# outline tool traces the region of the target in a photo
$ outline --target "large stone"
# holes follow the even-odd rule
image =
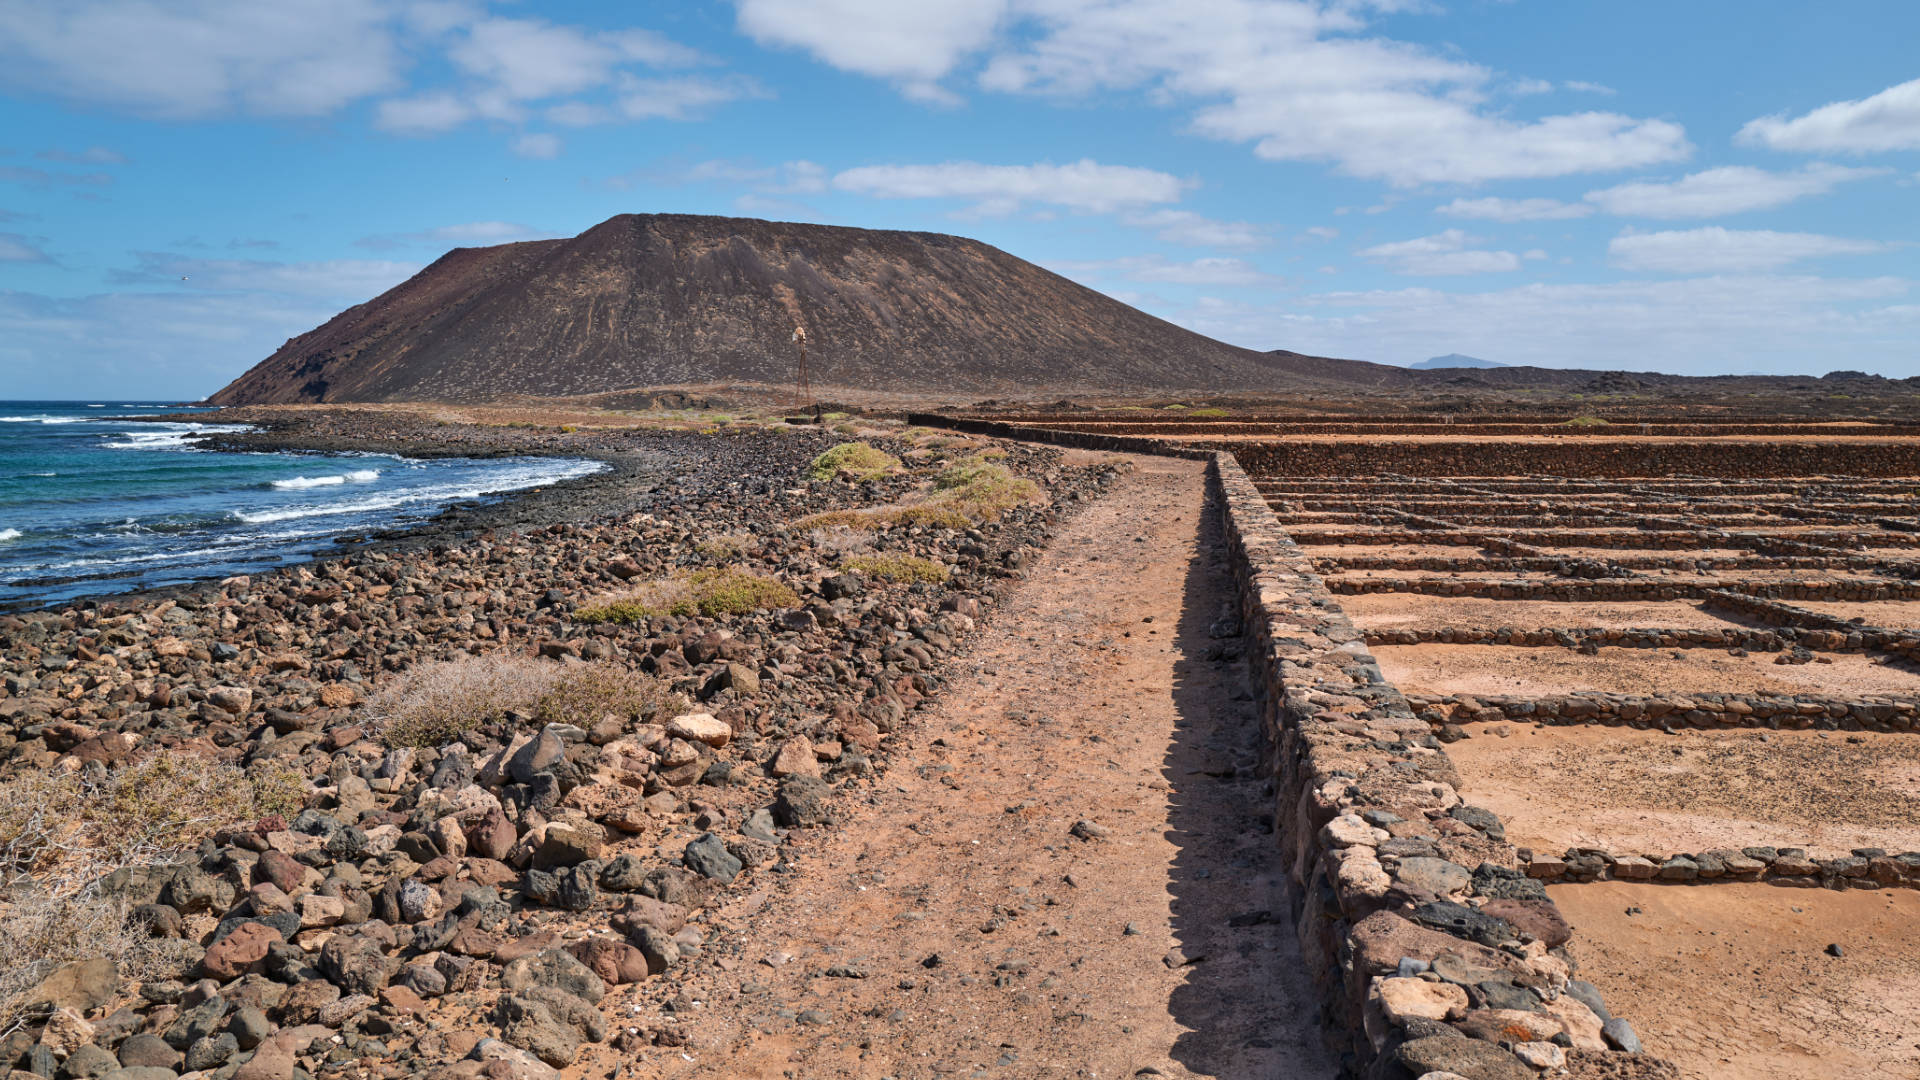
[[[498,1039],[486,1038],[477,1042],[469,1055],[469,1059],[487,1065],[482,1074],[492,1080],[558,1080],[559,1072],[532,1054]]]
[[[1400,860],[1393,876],[1404,886],[1444,899],[1463,893],[1471,887],[1472,875],[1466,868],[1447,860],[1425,857],[1409,857]]]
[[[553,987],[589,1002],[599,1002],[604,995],[605,988],[603,980],[572,954],[561,948],[551,948],[513,960],[502,970],[501,985],[509,991],[519,991],[534,987]]]
[[[78,1011],[70,1008],[56,1009],[47,1019],[39,1041],[59,1057],[65,1057],[81,1046],[90,1043],[94,1037],[94,1026],[86,1021]]]
[[[531,783],[536,775],[549,770],[565,756],[565,746],[556,725],[548,725],[535,737],[519,748],[508,760],[506,770],[511,779],[519,783]]]
[[[30,990],[23,1001],[23,1007],[30,1010],[70,1008],[83,1014],[102,1008],[112,1001],[118,989],[119,980],[116,965],[103,957],[67,963],[55,969]]]
[[[566,946],[570,952],[606,984],[615,985],[643,981],[649,974],[646,958],[639,950],[624,942],[602,937],[595,937]]]
[[[731,883],[743,868],[742,862],[728,851],[724,842],[718,835],[710,832],[687,844],[683,854],[683,860],[687,867],[710,879],[726,884]]]
[[[733,733],[731,726],[710,714],[701,712],[686,714],[672,719],[667,725],[667,733],[673,737],[706,744],[717,749],[725,746],[731,740]]]
[[[210,977],[223,982],[234,979],[243,974],[262,970],[271,947],[282,940],[280,935],[269,926],[260,922],[245,922],[208,948],[202,958],[201,968]]]
[[[1551,901],[1496,899],[1485,902],[1480,909],[1483,914],[1506,922],[1522,934],[1553,948],[1566,943],[1572,937],[1572,929]]]
[[[1527,971],[1524,961],[1507,953],[1417,925],[1394,912],[1380,911],[1367,916],[1354,925],[1350,933],[1355,965],[1362,974],[1370,976],[1396,974],[1402,956],[1430,963],[1441,954],[1452,954],[1471,966],[1509,974],[1521,974]]]
[[[780,825],[787,827],[825,825],[831,818],[830,796],[832,791],[827,784],[816,776],[792,776],[782,783],[772,809],[773,816]]]
[[[811,740],[803,736],[796,736],[786,740],[780,744],[768,765],[768,773],[775,778],[802,777],[820,778],[821,770]]]
[[[587,823],[568,823],[556,822],[547,826],[543,837],[533,856],[533,865],[540,869],[549,869],[560,866],[569,866],[601,858],[605,847],[605,832],[597,826]]]
[[[1433,1036],[1405,1042],[1393,1052],[1395,1059],[1415,1077],[1434,1071],[1453,1073],[1470,1080],[1534,1080],[1536,1073],[1508,1052],[1490,1042],[1451,1036]]]
[[[1402,1025],[1410,1018],[1441,1020],[1452,1019],[1464,1014],[1469,1004],[1468,993],[1462,988],[1446,982],[1435,982],[1417,978],[1391,977],[1376,980],[1374,986],[1383,1013],[1389,1020]]]

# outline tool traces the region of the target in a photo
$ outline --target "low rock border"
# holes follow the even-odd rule
[[[1891,853],[1879,848],[1856,848],[1848,856],[1822,859],[1809,856],[1805,848],[1786,846],[1750,846],[1738,849],[1715,849],[1697,853],[1633,854],[1592,847],[1570,848],[1557,857],[1521,849],[1520,855],[1529,877],[1548,882],[1585,883],[1599,881],[1628,881],[1679,884],[1705,884],[1721,882],[1759,882],[1788,887],[1843,889],[1920,888],[1920,852]]]
[[[1210,455],[1209,484],[1220,501],[1241,601],[1241,617],[1269,743],[1276,830],[1295,882],[1295,926],[1310,974],[1322,992],[1322,1019],[1354,1076],[1460,1070],[1489,1075],[1525,1075],[1566,1062],[1566,1053],[1639,1052],[1631,1023],[1609,1014],[1596,988],[1574,976],[1569,927],[1537,879],[1529,877],[1497,816],[1460,798],[1457,773],[1431,728],[1379,671],[1363,640],[1231,453]],[[913,415],[910,422],[1079,447],[1147,454],[1170,449],[1146,440]]]

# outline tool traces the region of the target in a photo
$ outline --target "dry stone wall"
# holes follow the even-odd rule
[[[1532,1062],[1562,1061],[1567,1050],[1599,1056],[1639,1051],[1630,1021],[1610,1016],[1596,988],[1579,978],[1567,946],[1573,932],[1511,843],[1498,816],[1461,798],[1458,774],[1433,729],[1390,684],[1306,556],[1289,538],[1232,453],[1210,456],[1209,481],[1222,508],[1241,599],[1241,618],[1269,744],[1276,831],[1294,879],[1295,928],[1311,974],[1323,993],[1323,1019],[1356,1076],[1396,1078],[1469,1066],[1476,1076],[1534,1076]],[[1147,440],[914,415],[914,423],[1093,449],[1191,455]]]

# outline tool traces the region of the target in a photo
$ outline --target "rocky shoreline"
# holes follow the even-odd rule
[[[719,898],[769,889],[790,868],[793,846],[884,773],[893,737],[942,686],[943,671],[1060,518],[1111,483],[1116,465],[1066,466],[1059,451],[980,438],[863,431],[863,440],[906,463],[861,479],[814,477],[815,457],[848,438],[819,430],[542,430],[435,423],[415,414],[324,409],[294,420],[220,414],[264,429],[218,437],[222,448],[585,456],[613,463],[611,472],[479,506],[455,506],[424,527],[271,573],[0,617],[0,779],[16,802],[29,776],[106,786],[157,759],[210,761],[250,793],[249,815],[208,830],[186,849],[127,863],[64,898],[134,919],[140,930],[124,956],[94,954],[79,940],[16,967],[0,1063],[40,1075],[144,1080],[418,1075],[547,1077],[606,1052],[675,1045],[676,980],[693,965],[737,963],[702,924]],[[423,674],[478,656],[500,671],[521,664],[563,691],[462,724],[440,741],[395,739],[394,710]],[[1036,483],[1036,497],[966,522],[947,511],[840,525],[862,508],[928,506],[930,486],[987,462]],[[680,605],[620,622],[575,617],[649,583],[711,582],[717,574],[793,597],[764,607]],[[12,843],[0,798],[0,854],[10,858],[0,920],[15,919],[58,886]],[[66,857],[88,834],[78,828],[49,850]]]

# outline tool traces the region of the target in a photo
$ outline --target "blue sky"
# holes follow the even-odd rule
[[[1920,5],[1889,0],[1822,7],[1774,2],[1572,3],[1543,0],[742,0],[675,5],[482,3],[463,0],[62,0],[0,0],[0,397],[195,397],[214,390],[292,336],[402,280],[450,247],[573,234],[620,212],[693,212],[964,233],[1183,324],[1241,345],[1401,363],[1454,351],[1503,362],[1702,373],[1865,371],[1920,375]]]

